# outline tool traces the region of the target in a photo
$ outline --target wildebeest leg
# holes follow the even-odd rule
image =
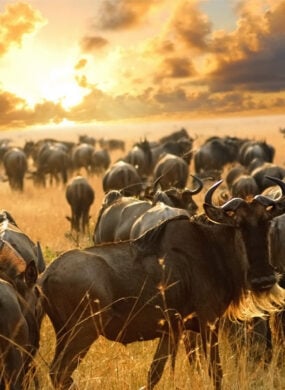
[[[209,345],[209,355],[210,359],[209,368],[209,375],[213,378],[214,388],[217,390],[221,390],[223,372],[222,371],[220,358],[219,351],[218,339],[219,325],[219,320],[215,324],[210,327],[206,324],[201,324],[201,332],[202,344],[205,355],[207,358],[207,345]]]
[[[52,362],[50,370],[50,377],[55,388],[63,390],[68,389],[73,385],[73,380],[71,376],[73,372],[77,367],[88,351],[92,343],[97,339],[98,335],[91,320],[84,322],[84,326],[76,327],[67,333],[59,332],[57,334],[57,339],[55,355]]]
[[[169,355],[173,356],[172,357],[172,368],[174,369],[176,355],[178,346],[179,334],[175,333],[171,334],[164,333],[160,339],[152,362],[148,374],[148,383],[146,389],[149,390],[153,389],[156,384],[157,384],[161,377],[166,363]]]

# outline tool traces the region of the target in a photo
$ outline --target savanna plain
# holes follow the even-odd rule
[[[103,198],[102,177],[90,176],[88,178],[95,191],[95,201],[92,206],[89,233],[78,237],[70,231],[70,224],[65,217],[71,213],[65,197],[65,186],[48,185],[44,188],[35,187],[31,180],[25,178],[24,193],[12,192],[7,182],[0,182],[0,208],[8,210],[12,214],[20,228],[34,241],[40,241],[46,261],[50,263],[62,252],[76,247],[83,248],[92,245],[92,235]],[[80,390],[129,390],[138,389],[146,383],[147,372],[158,341],[139,342],[130,344],[126,347],[118,343],[109,341],[100,337],[93,345],[73,376]],[[246,349],[234,349],[223,332],[221,338],[221,356],[224,375],[223,389],[228,390],[280,390],[285,389],[285,366],[281,348],[275,348],[272,361],[269,365],[265,365],[262,356],[255,360]],[[276,148],[275,163],[285,166],[285,139],[279,130],[282,123],[268,123],[264,126],[243,126],[237,121],[238,126],[224,126],[218,129],[208,126],[197,129],[185,126],[191,136],[195,138],[194,145],[196,149],[208,137],[214,135],[228,135],[267,141]],[[179,349],[174,376],[168,363],[156,390],[212,389],[212,383],[209,378],[207,364],[203,356],[198,354],[195,364],[190,367],[182,344]],[[40,349],[36,357],[36,365],[41,389],[46,390],[52,389],[48,368],[53,356],[55,345],[55,336],[49,320],[45,317],[41,330]],[[114,130],[108,137],[126,139],[127,149],[142,138],[143,132],[130,131],[126,133]],[[147,134],[147,139],[155,141],[163,135],[169,134],[173,129],[157,128]],[[31,139],[31,135],[22,131],[20,136],[13,134],[13,144]],[[60,136],[66,140],[74,140],[77,134],[71,129]],[[110,158],[114,161],[123,156],[123,152],[113,151]],[[201,205],[206,188],[194,198]],[[38,132],[37,139],[50,137],[50,133]],[[96,138],[96,131],[82,131]],[[0,133],[0,138],[9,137],[9,132]],[[189,172],[194,173],[192,163]],[[232,343],[239,345],[238,339]],[[83,169],[80,174],[87,175]]]

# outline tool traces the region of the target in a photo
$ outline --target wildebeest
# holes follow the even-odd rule
[[[165,191],[159,190],[154,193],[149,199],[139,199],[135,197],[125,197],[119,192],[114,190],[107,193],[100,209],[94,231],[94,235],[93,239],[95,244],[106,242],[114,242],[129,239],[134,225],[138,219],[142,217],[148,210],[152,216],[153,227],[160,222],[174,216],[183,214],[189,217],[193,215],[197,212],[198,206],[192,196],[198,194],[201,190],[204,184],[198,179],[198,186],[192,190],[187,188],[180,190],[176,188],[171,188]],[[145,229],[140,226],[139,230]]]
[[[71,160],[69,155],[66,149],[64,144],[58,143],[58,144],[46,142],[47,143],[43,143],[37,153],[36,162],[36,166],[37,168],[35,172],[33,172],[35,184],[41,186],[46,186],[46,178],[49,174],[50,178],[49,182],[52,186],[54,179],[57,185],[61,180],[64,186],[67,182],[68,178],[68,173],[71,168]]]
[[[260,194],[262,192],[268,187],[272,186],[272,182],[268,177],[268,176],[272,177],[276,177],[282,180],[283,179],[285,178],[285,168],[276,164],[268,162],[266,162],[261,165],[253,170],[251,173],[252,176],[255,180],[258,186]]]
[[[6,242],[0,240],[0,363],[1,367],[0,374],[0,387],[18,390],[27,388],[31,379],[35,379],[35,384],[37,389],[37,382],[34,376],[33,359],[39,347],[39,325],[38,321],[39,317],[39,291],[36,286],[37,276],[37,269],[34,260],[27,264],[21,256]]]
[[[67,184],[65,195],[66,195],[66,199],[69,204],[71,208],[71,217],[66,217],[71,223],[71,230],[75,230],[77,232],[81,232],[85,233],[87,227],[89,223],[90,215],[89,216],[90,208],[94,202],[95,196],[95,192],[93,188],[86,178],[82,176],[76,176]]]
[[[238,155],[238,161],[243,165],[248,167],[253,160],[258,159],[264,162],[273,162],[274,157],[275,153],[275,148],[271,145],[264,141],[248,140],[242,144],[239,150]]]
[[[131,148],[127,154],[123,159],[124,161],[133,165],[136,169],[141,178],[146,178],[152,173],[153,163],[152,153],[150,143],[145,139],[144,141],[138,142]]]
[[[126,197],[121,194],[111,202],[103,202],[102,206],[97,219],[94,231],[93,240],[95,244],[106,242],[115,242],[129,239],[132,226],[136,219],[147,210],[152,207],[152,202],[145,200],[140,200],[134,197]]]
[[[102,138],[98,140],[98,142],[101,148],[105,148],[110,151],[116,150],[118,149],[124,152],[125,150],[125,141],[118,139],[108,139]]]
[[[9,149],[3,156],[3,163],[6,175],[7,175],[10,187],[13,190],[19,191],[23,191],[24,187],[24,178],[27,171],[28,167],[27,157],[25,153],[22,149],[14,147]]]
[[[85,143],[81,143],[74,147],[71,154],[72,166],[75,173],[79,174],[81,168],[85,169],[87,174],[93,173],[92,172],[92,156],[95,149],[91,144]]]
[[[155,184],[155,189],[159,185],[163,190],[167,189],[171,187],[184,188],[186,187],[189,175],[189,165],[181,157],[168,153],[159,159],[154,168],[153,176],[153,180]]]
[[[143,188],[143,183],[142,179],[136,169],[133,165],[124,161],[118,161],[110,166],[110,167],[105,173],[103,177],[103,189],[105,193],[111,190],[120,190],[123,195],[127,196],[138,196],[141,192]]]
[[[237,161],[238,151],[244,140],[234,137],[221,137],[215,136],[207,139],[195,153],[194,156],[194,166],[195,174],[202,176],[207,176],[215,172],[222,172],[225,165]]]
[[[38,273],[43,272],[46,266],[43,254],[41,248],[39,241],[35,244],[19,227],[12,216],[8,211],[4,210],[0,210],[0,238],[11,245],[15,251],[19,253],[26,262],[28,264],[33,261],[34,261],[37,267]]]
[[[95,340],[101,335],[109,339],[126,344],[142,340],[160,339],[148,374],[147,388],[151,390],[161,378],[168,355],[172,356],[173,369],[179,341],[185,329],[200,332],[205,352],[209,346],[210,368],[216,390],[221,389],[222,375],[218,338],[219,318],[226,313],[237,318],[245,318],[261,313],[262,309],[276,311],[276,306],[284,304],[284,291],[276,283],[277,279],[273,268],[269,262],[268,245],[268,232],[271,219],[285,211],[285,199],[274,200],[258,195],[250,203],[240,198],[234,198],[221,207],[212,205],[212,194],[220,183],[219,181],[206,192],[204,203],[205,219],[181,219],[167,221],[136,240],[124,242],[98,245],[90,248],[69,250],[58,257],[48,266],[40,281],[44,297],[43,306],[56,332],[56,350],[50,369],[53,386],[68,389],[73,383],[72,374]],[[246,316],[242,309],[246,302]],[[186,353],[191,353],[186,342]]]
[[[98,175],[104,173],[109,167],[111,163],[111,159],[108,150],[104,149],[100,150],[94,150],[94,151],[91,158],[91,166],[92,172],[93,172]]]

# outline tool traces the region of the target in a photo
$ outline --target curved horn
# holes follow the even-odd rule
[[[228,211],[233,211],[237,209],[242,203],[246,203],[246,201],[244,199],[240,198],[232,198],[222,206],[221,207],[223,210]],[[204,204],[205,203],[206,203],[213,206],[212,201],[212,196],[217,187],[221,184],[223,180],[221,180],[217,182],[211,187],[210,187],[205,196]]]
[[[240,198],[233,198],[231,199],[223,205],[221,207],[223,210],[228,211],[234,211],[242,204],[247,202],[244,199]]]
[[[268,176],[266,175],[265,177],[270,180],[274,182],[274,183],[280,187],[282,193],[281,197],[284,196],[285,196],[285,182],[282,180],[276,177]]]
[[[267,174],[265,177],[273,182],[280,187],[281,191],[281,195],[280,198],[276,199],[275,200],[267,196],[263,195],[257,195],[253,198],[256,200],[260,203],[265,206],[271,206],[273,205],[280,199],[284,196],[285,196],[285,182],[284,182],[280,179],[276,177],[267,176]]]
[[[191,195],[195,195],[197,194],[202,190],[203,186],[203,181],[198,177],[194,175],[190,175],[196,182],[197,180],[198,186],[192,190],[187,188],[187,192],[191,193],[189,194]]]
[[[216,189],[223,181],[224,180],[220,180],[218,181],[211,186],[208,190],[205,195],[204,202],[205,203],[210,204],[208,205],[213,205],[212,202],[212,198],[213,194]]]

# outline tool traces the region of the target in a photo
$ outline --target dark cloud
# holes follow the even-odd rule
[[[86,53],[92,52],[97,50],[100,49],[101,49],[109,44],[108,40],[100,36],[86,36],[81,39],[80,44],[81,50]]]
[[[152,9],[155,6],[163,0],[149,0],[145,1],[139,0],[105,0],[100,2],[98,12],[96,16],[93,20],[93,28],[101,30],[118,30],[135,27],[137,25],[141,23]]]
[[[0,44],[0,56],[6,54],[9,49],[14,45],[21,46],[23,39],[25,35],[33,33],[38,26],[44,24],[45,22],[42,16],[39,12],[35,10],[27,3],[21,2],[16,3],[7,5],[4,13],[0,14],[0,35],[1,39]]]

